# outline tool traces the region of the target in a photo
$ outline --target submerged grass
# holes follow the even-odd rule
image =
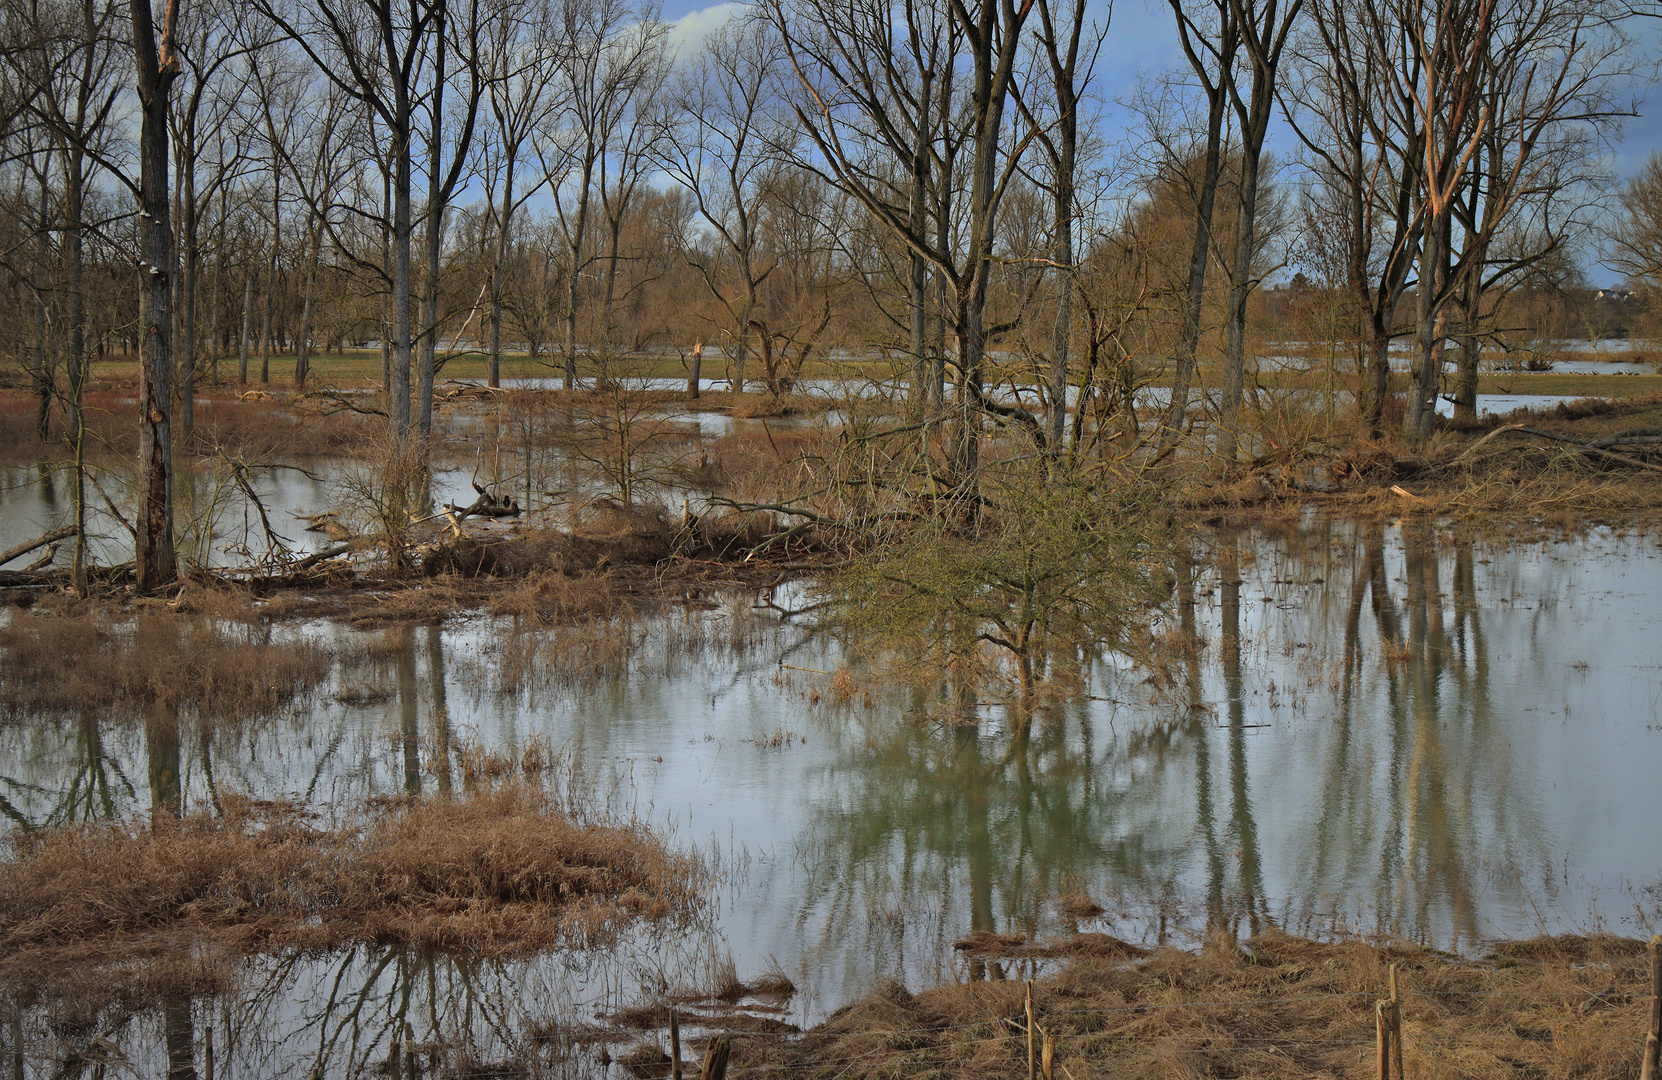
[[[267,628],[207,618],[142,613],[130,619],[107,619],[94,614],[56,616],[19,614],[0,629],[0,714],[15,718],[40,713],[88,715],[122,707],[136,712],[210,709],[215,719],[245,719],[266,715],[323,681],[330,669],[331,652],[314,642],[267,640]]]
[[[1419,1077],[1620,1077],[1637,1075],[1648,1005],[1649,963],[1642,943],[1611,937],[1561,937],[1516,943],[1481,961],[1465,961],[1405,943],[1379,947],[1359,940],[1327,945],[1270,932],[1240,947],[1218,941],[1195,953],[1164,949],[1131,963],[1138,950],[1087,956],[1035,984],[1037,1024],[1056,1039],[1056,1076],[1080,1080],[1105,1076],[1184,1080],[1202,1077],[1325,1078],[1374,1076],[1374,1002],[1386,996],[1389,965],[1397,962],[1401,976],[1405,1075]],[[894,982],[881,984],[870,996],[840,1010],[799,1041],[751,1037],[734,1040],[735,1067],[785,1070],[807,1077],[1020,1077],[1027,1071],[1023,983],[1013,980],[973,982],[912,994]]]
[[[327,828],[291,804],[222,799],[223,812],[176,817],[158,813],[151,821],[83,825],[12,836],[10,859],[0,865],[0,982],[16,987],[188,953],[234,956],[279,949],[322,950],[366,943],[500,958],[607,944],[634,921],[690,919],[700,911],[707,873],[697,858],[672,851],[661,836],[640,822],[581,822],[545,790],[530,782],[511,782],[464,797],[398,798],[373,806],[360,823]]]

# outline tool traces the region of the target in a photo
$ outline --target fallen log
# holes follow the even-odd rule
[[[1456,464],[1484,444],[1500,435],[1510,433],[1523,433],[1565,444],[1589,456],[1599,457],[1644,470],[1662,473],[1662,466],[1623,454],[1616,453],[1605,447],[1651,441],[1650,429],[1643,429],[1591,443],[1526,425],[1506,425],[1491,432],[1471,445],[1455,459]]]
[[[51,531],[21,544],[0,552],[0,566],[12,561],[37,549],[74,535],[77,529],[73,526],[66,526]]]
[[[21,588],[55,587],[67,579],[61,571],[10,571],[0,570],[0,587]]]
[[[1532,427],[1520,429],[1529,434],[1566,444],[1587,455],[1600,457],[1645,470],[1662,473],[1662,465],[1658,465],[1602,448],[1596,445]]]

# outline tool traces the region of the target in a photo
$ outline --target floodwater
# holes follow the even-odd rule
[[[175,754],[186,809],[206,808],[218,791],[299,799],[327,815],[348,814],[370,797],[442,786],[468,740],[510,753],[538,737],[567,756],[572,782],[614,810],[652,821],[722,870],[708,925],[608,952],[505,965],[366,949],[335,956],[260,959],[244,974],[244,990],[64,1032],[45,1007],[18,1014],[28,1073],[46,1075],[73,1050],[119,1055],[153,1075],[185,1053],[201,1064],[211,1027],[222,1075],[357,1075],[384,1070],[403,1053],[520,1061],[568,1044],[550,1035],[703,978],[726,957],[746,980],[776,963],[799,987],[782,1018],[808,1025],[888,975],[913,987],[1020,973],[956,955],[951,943],[974,929],[1046,935],[1093,929],[1148,943],[1194,944],[1210,923],[1312,934],[1387,933],[1473,954],[1495,939],[1574,929],[1648,935],[1662,914],[1662,830],[1654,779],[1662,750],[1662,540],[1602,531],[1536,542],[1465,541],[1430,523],[1366,524],[1312,517],[1293,529],[1205,535],[1196,541],[1164,618],[1202,641],[1156,680],[1104,658],[1094,662],[1088,698],[1041,711],[1024,731],[1000,706],[967,702],[952,685],[838,697],[831,675],[849,659],[842,646],[800,614],[804,590],[720,597],[708,607],[637,620],[628,670],[575,670],[531,649],[539,632],[484,618],[369,633],[311,624],[268,631],[356,644],[320,691],[254,727],[183,724]],[[24,717],[0,727],[0,808],[12,828],[147,812],[153,728],[113,718]],[[1107,910],[1100,918],[1072,920],[1058,900],[1083,893]],[[589,1046],[573,1068],[604,1074]]]

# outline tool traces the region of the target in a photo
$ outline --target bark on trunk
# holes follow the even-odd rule
[[[1191,388],[1194,383],[1206,278],[1211,249],[1211,234],[1221,167],[1221,151],[1225,98],[1222,85],[1216,88],[1209,106],[1206,144],[1203,159],[1201,185],[1197,195],[1195,224],[1190,256],[1190,269],[1181,311],[1182,329],[1174,365],[1172,393],[1165,423],[1159,439],[1159,447],[1163,450],[1174,444],[1183,427]]]
[[[1243,149],[1231,286],[1228,300],[1225,347],[1225,366],[1220,415],[1220,456],[1225,463],[1234,463],[1239,453],[1239,424],[1244,380],[1246,303],[1254,284],[1251,277],[1255,235],[1256,202],[1261,147],[1250,139]]]
[[[148,0],[135,0],[131,6],[141,125],[140,139],[141,279],[144,283],[139,407],[140,421],[140,495],[136,526],[135,584],[139,592],[152,592],[176,579],[176,561],[173,541],[171,395],[171,275],[175,261],[169,190],[169,115],[171,86],[179,67],[173,54],[172,25],[166,26],[158,49]]]
[[[245,273],[245,286],[242,325],[238,370],[238,385],[247,385],[251,338],[254,285],[254,276],[251,266]]]

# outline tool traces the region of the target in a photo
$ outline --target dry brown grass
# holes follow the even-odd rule
[[[93,615],[17,615],[0,630],[0,712],[13,718],[39,712],[85,715],[119,708],[140,712],[211,709],[214,719],[244,719],[266,715],[322,681],[330,669],[331,653],[317,643],[262,641],[263,628],[217,620],[146,612],[129,619],[111,619]]]
[[[1662,518],[1662,475],[1583,454],[1569,445],[1507,432],[1479,444],[1480,439],[1504,423],[1521,423],[1586,442],[1626,429],[1662,427],[1662,398],[1644,397],[1618,401],[1593,400],[1564,403],[1544,410],[1491,417],[1469,432],[1441,430],[1423,444],[1408,444],[1393,434],[1377,440],[1360,436],[1306,453],[1298,461],[1270,461],[1222,483],[1202,472],[1179,484],[1175,499],[1180,509],[1214,523],[1243,523],[1257,519],[1294,517],[1311,505],[1356,517],[1426,517],[1484,527],[1552,529],[1600,523],[1626,524]],[[1629,456],[1645,457],[1643,448]]]
[[[503,957],[607,943],[634,921],[690,919],[700,911],[707,874],[698,859],[671,851],[660,836],[640,823],[580,823],[539,785],[511,783],[465,798],[392,799],[371,808],[361,825],[327,829],[292,805],[222,799],[223,813],[175,818],[160,814],[150,823],[91,824],[13,836],[11,858],[0,866],[0,982],[16,986],[98,971],[129,970],[152,958],[186,952],[237,955],[272,949],[323,949],[365,943]]]
[[[175,424],[176,445],[181,456],[214,458],[221,454],[248,461],[323,455],[350,455],[363,451],[377,429],[374,417],[345,413],[326,415],[307,405],[297,405],[280,394],[244,400],[227,391],[197,397],[195,427],[188,433]],[[0,465],[72,458],[62,409],[54,408],[50,440],[41,444],[36,435],[33,398],[25,395],[0,393]],[[88,455],[94,462],[137,456],[139,427],[133,391],[94,390],[84,396]]]
[[[1251,940],[1243,951],[1220,941],[1196,953],[1161,950],[1134,964],[1121,959],[1085,958],[1035,985],[1038,1025],[1057,1039],[1057,1077],[1115,1077],[1184,1080],[1203,1077],[1323,1078],[1373,1076],[1374,1002],[1386,995],[1388,966],[1397,961],[1404,987],[1404,1071],[1414,1078],[1621,1077],[1637,1075],[1648,1001],[1648,959],[1641,943],[1615,938],[1559,938],[1520,943],[1487,960],[1467,962],[1409,945],[1323,944],[1272,934]],[[748,1037],[734,1041],[735,1066],[785,1068],[809,1077],[1021,1077],[1027,1070],[1021,981],[972,982],[911,995],[895,983],[881,984],[870,997],[840,1010],[800,1042]]]

